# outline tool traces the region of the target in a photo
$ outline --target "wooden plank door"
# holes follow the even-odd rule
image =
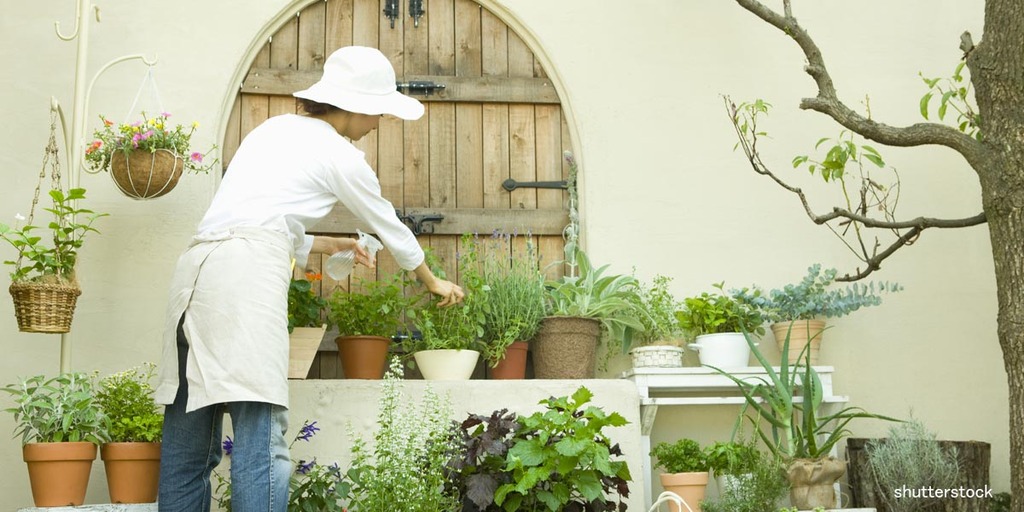
[[[455,260],[461,233],[489,235],[494,231],[532,234],[544,266],[562,258],[562,230],[568,221],[565,191],[554,189],[519,188],[509,192],[501,186],[507,178],[522,182],[565,180],[568,170],[561,154],[572,149],[558,96],[545,71],[523,40],[498,17],[472,0],[424,0],[425,14],[416,26],[406,11],[408,2],[401,2],[401,15],[393,24],[383,13],[383,0],[329,0],[314,2],[278,29],[257,55],[234,103],[222,148],[226,170],[239,143],[250,130],[269,117],[296,110],[290,93],[307,87],[319,79],[324,60],[335,49],[352,44],[379,48],[394,65],[399,82],[431,81],[445,85],[444,89],[417,98],[424,102],[427,112],[418,121],[405,121],[385,115],[379,129],[356,143],[378,175],[384,196],[406,215],[442,214],[445,220],[428,226],[418,238],[422,245],[432,247],[450,276],[455,276]],[[368,229],[340,205],[316,229],[322,234],[354,234],[357,229]],[[328,377],[337,376],[336,357],[321,357],[311,375]],[[376,272],[383,276],[400,270],[388,251],[382,251]],[[351,290],[351,282],[336,283],[325,276],[320,291],[325,296],[339,288]],[[358,267],[354,277],[376,278],[372,273]],[[323,261],[310,261],[309,270],[318,272]],[[558,266],[550,266],[550,277],[557,277]],[[524,239],[515,250],[523,250]]]

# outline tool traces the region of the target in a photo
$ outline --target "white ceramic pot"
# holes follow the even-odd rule
[[[441,350],[428,350],[416,352],[413,355],[417,365],[426,380],[469,380],[476,366],[480,353],[472,350],[459,350],[443,349]]]
[[[712,366],[723,369],[732,368],[741,368],[749,366],[750,348],[742,333],[720,333],[697,336],[696,341],[687,345],[690,348],[699,352],[699,360],[702,365]]]

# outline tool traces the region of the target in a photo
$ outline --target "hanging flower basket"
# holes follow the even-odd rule
[[[11,283],[9,290],[13,298],[16,317],[20,332],[43,333],[69,333],[76,302],[81,291],[77,284],[65,282],[36,282],[20,281]]]
[[[124,194],[135,199],[146,199],[159,197],[171,191],[177,184],[182,174],[184,167],[184,159],[169,150],[158,149],[152,152],[135,150],[127,153],[120,151],[115,151],[111,158],[110,165],[111,175],[115,183]]]

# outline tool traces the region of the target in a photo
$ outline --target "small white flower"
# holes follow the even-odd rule
[[[27,220],[26,217],[19,213],[18,212],[15,216],[15,219],[18,221],[23,221]]]

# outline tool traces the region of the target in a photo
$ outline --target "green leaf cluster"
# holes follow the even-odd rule
[[[15,422],[15,437],[21,436],[23,444],[54,442],[76,442],[83,441],[98,444],[109,441],[109,420],[96,400],[94,389],[94,378],[82,373],[67,373],[48,379],[42,375],[34,376],[0,388],[12,396],[16,406],[4,410],[13,414]]]
[[[733,332],[751,332],[759,335],[764,334],[762,314],[750,304],[737,300],[721,291],[725,283],[718,283],[713,286],[721,292],[715,293],[709,293],[705,292],[700,295],[684,299],[683,308],[676,313],[680,326],[692,339],[699,335]]]
[[[404,317],[406,309],[412,304],[413,299],[404,295],[406,280],[403,273],[396,273],[387,278],[383,277],[377,281],[358,279],[354,282],[359,291],[348,292],[339,289],[332,294],[328,301],[328,316],[332,324],[337,325],[340,335],[382,336],[389,338],[398,334],[405,329]]]
[[[53,220],[46,226],[50,230],[49,245],[43,243],[44,237],[36,233],[41,227],[33,225],[26,225],[19,228],[0,223],[0,237],[18,251],[19,258],[3,262],[14,267],[11,277],[12,281],[53,279],[69,281],[73,279],[78,250],[82,247],[85,236],[88,232],[99,232],[91,226],[96,219],[108,215],[96,213],[88,209],[78,207],[77,202],[85,198],[85,188],[74,188],[65,193],[59,189],[50,190],[49,195],[52,201],[52,207],[44,209],[53,215]]]
[[[640,282],[639,288],[637,309],[646,313],[638,317],[643,328],[636,333],[637,340],[644,344],[659,342],[675,343],[684,338],[686,333],[676,313],[683,308],[683,304],[676,300],[669,289],[672,278],[662,275],[656,275],[649,286]]]
[[[808,267],[808,273],[797,283],[787,285],[780,289],[772,289],[769,293],[757,287],[730,291],[734,299],[758,310],[767,321],[775,322],[837,317],[844,316],[863,307],[881,305],[880,293],[893,293],[903,290],[899,284],[885,282],[853,283],[844,288],[831,288],[838,272],[834,269],[822,270],[820,263]]]
[[[834,139],[827,137],[819,139],[815,145],[816,150],[826,143],[830,144],[823,159],[817,160],[805,155],[795,157],[792,162],[794,169],[806,164],[809,173],[813,175],[818,172],[825,182],[843,179],[848,165],[853,164],[861,165],[865,159],[879,168],[884,168],[885,163],[879,152],[873,147],[866,145],[859,145],[854,142],[854,133],[843,129],[838,138]]]
[[[719,489],[719,496],[715,499],[701,501],[701,509],[705,512],[763,512],[777,510],[779,501],[789,492],[789,482],[784,476],[784,466],[778,458],[755,451],[749,467],[742,473],[738,473]]]
[[[629,495],[628,483],[631,479],[626,461],[612,458],[623,456],[617,443],[613,445],[603,432],[603,428],[622,426],[628,423],[619,413],[606,414],[601,408],[586,405],[592,398],[592,392],[581,386],[571,397],[550,398],[542,402],[547,410],[519,419],[520,427],[514,432],[512,445],[506,454],[504,471],[511,473],[511,481],[498,486],[494,494],[494,504],[506,511],[549,511],[576,510],[597,511],[623,509],[622,498]],[[613,502],[610,493],[618,496],[618,506]]]
[[[514,250],[517,236],[495,232],[490,238],[482,241],[485,256],[482,260],[483,278],[488,287],[488,306],[484,313],[485,318],[483,340],[487,347],[486,356],[492,367],[502,360],[509,345],[516,341],[528,341],[534,337],[545,314],[544,289],[544,277],[541,271],[538,254],[531,238],[526,236],[525,252],[519,255]]]
[[[728,442],[718,441],[705,448],[705,456],[707,460],[709,469],[717,475],[739,475],[751,473],[758,462],[760,454],[752,443]]]
[[[657,460],[657,467],[661,467],[668,473],[704,472],[709,471],[710,467],[707,455],[696,440],[683,438],[671,443],[662,442],[655,445],[650,454]]]
[[[460,250],[457,255],[457,265],[460,286],[466,292],[462,302],[452,306],[440,307],[435,297],[425,290],[414,307],[408,313],[423,336],[421,340],[410,340],[407,349],[410,353],[415,351],[441,349],[466,350],[480,350],[486,352],[486,346],[482,341],[490,308],[490,288],[481,271],[479,248],[476,235],[464,234],[460,241]],[[428,253],[428,265],[434,268],[435,275],[445,277],[432,253]]]
[[[935,112],[940,120],[944,120],[950,107],[957,113],[957,129],[981,142],[983,137],[980,130],[981,122],[981,117],[972,103],[971,79],[966,76],[966,60],[957,65],[951,77],[945,77],[927,78],[920,74],[923,81],[928,87],[928,91],[920,100],[920,112],[923,118],[928,119],[931,111],[931,100],[935,95],[939,95],[939,104]]]
[[[318,295],[313,289],[312,281],[319,279],[317,274],[307,274],[307,279],[292,279],[289,284],[288,297],[288,306],[287,315],[289,332],[293,331],[295,327],[320,327],[323,323],[323,313],[328,305],[327,300]]]
[[[123,372],[110,375],[100,380],[96,395],[96,401],[110,420],[109,434],[111,442],[160,442],[162,435],[163,417],[153,397],[154,391],[150,383],[155,369],[154,363],[147,363],[141,367],[132,368]]]

